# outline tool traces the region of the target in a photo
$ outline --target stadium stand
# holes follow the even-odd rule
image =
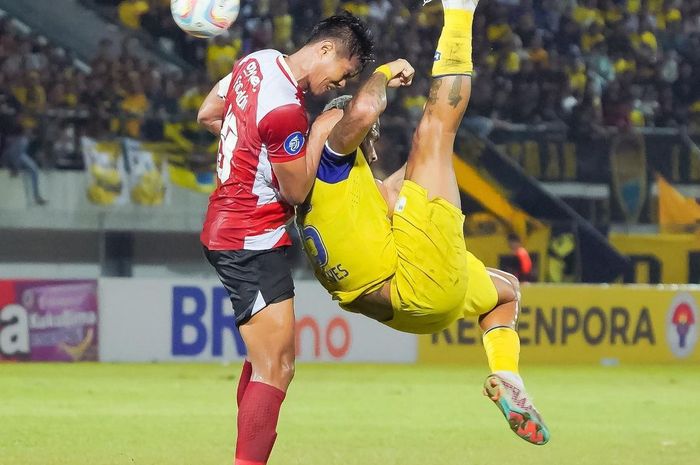
[[[700,0],[495,0],[483,3],[474,26],[476,72],[472,99],[463,127],[479,137],[462,147],[461,157],[483,170],[480,158],[496,149],[512,160],[551,194],[562,199],[605,234],[611,224],[655,224],[658,214],[651,200],[658,190],[653,172],[659,173],[686,196],[698,198],[697,139],[700,122]],[[80,0],[80,4],[117,26],[125,40],[100,40],[94,53],[81,61],[69,46],[22,27],[6,18],[0,21],[0,148],[13,131],[24,130],[30,140],[28,151],[42,169],[83,169],[80,136],[115,141],[122,137],[167,144],[169,153],[177,153],[185,166],[197,165],[202,172],[211,166],[214,139],[194,124],[195,111],[215,80],[226,74],[234,60],[252,51],[273,46],[287,52],[299,46],[316,20],[345,8],[368,21],[381,43],[377,62],[403,55],[420,70],[431,67],[432,47],[442,24],[439,1],[420,8],[420,1],[385,0],[353,1],[325,0],[283,0],[243,1],[240,17],[228,34],[210,41],[194,39],[181,32],[171,19],[168,0]],[[392,102],[382,120],[381,167],[387,173],[402,163],[410,145],[412,131],[425,103],[428,79],[419,75],[411,88],[390,95]],[[135,52],[135,44],[147,44],[164,52],[154,58]],[[191,68],[164,66],[170,52]],[[649,165],[648,172],[631,172],[621,168]],[[467,212],[479,211],[479,203],[464,201]],[[311,99],[309,109],[317,113],[324,102]],[[486,151],[478,138],[488,138],[492,143]],[[352,82],[346,92],[352,92],[357,84]],[[509,199],[518,205],[517,193]]]
[[[485,3],[475,25],[476,75],[468,124],[486,131],[494,127],[508,127],[508,123],[568,126],[570,137],[587,139],[608,136],[611,127],[624,128],[631,126],[675,127],[695,123],[700,113],[700,90],[695,84],[700,78],[700,1],[638,1],[589,0],[559,2],[548,0],[514,2],[505,0]],[[172,98],[205,79],[210,82],[225,74],[233,60],[254,50],[270,47],[290,50],[300,43],[309,26],[323,15],[345,8],[366,19],[383,41],[378,60],[403,54],[420,69],[427,68],[431,57],[428,48],[440,28],[439,2],[412,15],[405,2],[385,0],[362,2],[315,1],[245,2],[236,28],[227,36],[208,42],[182,34],[171,20],[168,0],[91,0],[90,4],[110,10],[113,19],[129,29],[146,31],[167,48],[171,48],[202,71],[185,82],[172,76],[149,74],[147,64],[130,56],[128,51],[109,50],[117,44],[104,44],[94,61],[92,73],[81,73],[67,86],[63,79],[43,91],[53,95],[46,108],[78,107],[100,89],[111,97],[103,101],[99,123],[107,128],[105,121],[121,112],[130,114],[129,124],[109,126],[110,131],[139,135],[145,121],[156,114],[161,120],[178,112]],[[18,39],[4,27],[3,77],[23,81],[36,68],[46,65],[44,57],[51,46],[36,39]],[[398,121],[395,139],[407,144],[413,120],[419,116],[427,83],[425,76],[397,105],[390,106],[386,119],[391,130]],[[30,51],[35,63],[20,64],[18,56]],[[53,64],[66,59],[52,55]],[[414,37],[406,47],[402,37]],[[167,89],[170,96],[160,94],[159,89]],[[74,72],[70,67],[61,74]]]

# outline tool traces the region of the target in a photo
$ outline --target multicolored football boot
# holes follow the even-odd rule
[[[539,413],[532,403],[525,389],[497,374],[490,374],[484,384],[484,395],[490,398],[501,411],[508,422],[512,431],[521,438],[534,445],[544,445],[550,440],[550,433]]]

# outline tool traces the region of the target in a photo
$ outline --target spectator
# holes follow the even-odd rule
[[[595,138],[607,135],[605,125],[679,126],[700,119],[700,21],[700,3],[696,0],[502,0],[482,3],[474,22],[474,90],[465,125],[484,135],[494,127],[506,127],[510,122],[568,124],[573,138]],[[70,54],[49,44],[45,38],[19,33],[7,19],[0,19],[0,67],[5,101],[10,97],[16,102],[24,125],[37,128],[34,140],[45,141],[48,135],[61,134],[66,140],[83,132],[140,135],[149,139],[177,140],[180,147],[191,147],[201,135],[191,115],[201,96],[196,84],[205,76],[199,71],[186,76],[157,71],[155,66],[134,56],[132,43],[144,40],[142,34],[123,43],[120,51],[109,39],[100,43],[87,71],[77,69]],[[236,58],[255,50],[270,47],[291,48],[305,37],[306,27],[344,7],[366,18],[383,40],[377,61],[403,55],[419,69],[430,69],[432,53],[426,44],[433,43],[440,28],[440,3],[435,1],[421,9],[409,9],[399,0],[268,0],[242,3],[238,21],[226,35],[207,42],[182,33],[171,18],[168,0],[114,0],[114,20],[153,35],[156,42],[188,61],[211,80],[227,74]],[[419,113],[424,92],[409,93],[387,108],[383,131],[385,140],[399,147],[411,140],[412,115]],[[413,89],[425,89],[427,78],[416,77]],[[83,115],[80,122],[64,122],[75,112]],[[310,98],[309,108],[314,113],[322,104]],[[51,147],[40,150],[42,162]],[[188,96],[177,102],[184,89]]]
[[[13,89],[13,93],[22,106],[24,115],[22,124],[28,127],[36,127],[39,116],[45,112],[46,108],[46,91],[40,80],[40,76],[38,71],[30,71],[27,76],[27,81],[16,84]]]
[[[138,138],[141,134],[141,127],[144,121],[146,113],[149,108],[149,103],[144,92],[143,86],[137,74],[133,72],[128,76],[125,86],[126,93],[122,101],[120,106],[123,113],[123,121],[122,130],[123,134],[133,138]]]
[[[280,0],[279,3],[275,9],[275,14],[272,21],[274,33],[273,36],[273,48],[281,51],[285,53],[293,51],[294,44],[292,41],[292,33],[294,26],[294,20],[291,14],[289,14],[289,8],[286,0]]]
[[[239,58],[242,46],[242,42],[239,35],[234,32],[232,37],[227,33],[216,37],[209,45],[207,49],[206,65],[208,76],[211,82],[217,81],[231,72],[234,62]]]
[[[530,256],[527,250],[522,244],[520,239],[517,234],[512,233],[508,235],[508,241],[509,247],[516,259],[517,266],[513,274],[517,277],[520,282],[527,282],[532,281],[533,264]]]
[[[16,126],[8,131],[9,132],[3,155],[4,160],[10,168],[12,174],[15,175],[22,171],[26,171],[30,178],[32,191],[35,203],[39,205],[44,205],[48,202],[40,195],[39,188],[39,169],[36,163],[28,153],[29,143],[29,137],[28,130],[23,128],[18,123]]]
[[[141,17],[149,11],[149,5],[147,1],[143,0],[123,0],[118,7],[119,20],[128,28],[136,30],[141,29]]]

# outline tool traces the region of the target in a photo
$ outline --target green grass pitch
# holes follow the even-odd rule
[[[552,431],[552,441],[544,447],[532,446],[515,437],[494,405],[481,395],[481,384],[487,372],[485,367],[434,366],[314,365],[301,364],[282,412],[277,443],[269,465],[464,465],[468,464],[569,465],[667,465],[700,463],[700,366],[630,366],[618,367],[574,366],[525,367],[523,375]],[[240,366],[159,364],[151,365],[75,364],[0,364],[0,464],[5,465],[228,465],[232,463],[235,432],[235,389]]]

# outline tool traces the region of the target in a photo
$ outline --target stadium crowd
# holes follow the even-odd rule
[[[115,21],[141,35],[152,35],[155,43],[174,52],[203,71],[185,76],[166,72],[130,54],[130,44],[102,43],[98,54],[87,67],[79,67],[69,53],[41,39],[14,30],[7,21],[0,22],[0,114],[15,114],[22,130],[41,140],[50,140],[51,160],[61,160],[64,152],[76,151],[69,136],[77,130],[97,134],[122,134],[153,140],[166,137],[186,145],[186,140],[204,136],[193,123],[195,111],[214,81],[228,73],[234,60],[254,50],[272,47],[288,52],[298,46],[316,21],[343,8],[369,21],[377,39],[377,62],[404,56],[420,71],[431,68],[432,48],[441,26],[440,2],[436,0],[421,9],[420,0],[273,0],[243,1],[237,25],[228,34],[208,42],[186,36],[171,19],[168,0],[86,0],[109,5]],[[474,27],[476,77],[466,124],[482,133],[497,125],[524,124],[549,124],[569,128],[573,137],[594,137],[605,134],[608,127],[697,125],[700,114],[700,0],[483,0]],[[428,84],[427,72],[412,87],[392,96],[399,101],[391,104],[383,121],[385,134],[398,153],[405,153],[411,132],[422,111]],[[311,108],[317,110],[323,102],[312,102]],[[3,133],[11,126],[3,124]]]
[[[477,72],[470,113],[493,120],[525,124],[566,123],[576,131],[596,131],[605,126],[675,126],[687,124],[700,108],[700,53],[700,0],[494,0],[482,3],[475,27],[475,59]],[[169,0],[123,0],[117,8],[123,23],[171,40],[175,49],[193,63],[205,63],[211,80],[228,72],[231,55],[240,56],[256,49],[271,47],[287,51],[293,49],[317,20],[344,8],[369,21],[379,40],[379,61],[403,55],[422,69],[428,69],[432,54],[429,46],[441,27],[440,2],[436,1],[420,10],[420,1],[382,0],[356,1],[324,0],[292,0],[244,2],[237,28],[233,28],[231,36],[207,43],[186,38],[169,19]],[[417,117],[422,107],[427,76],[402,98],[398,111]]]

